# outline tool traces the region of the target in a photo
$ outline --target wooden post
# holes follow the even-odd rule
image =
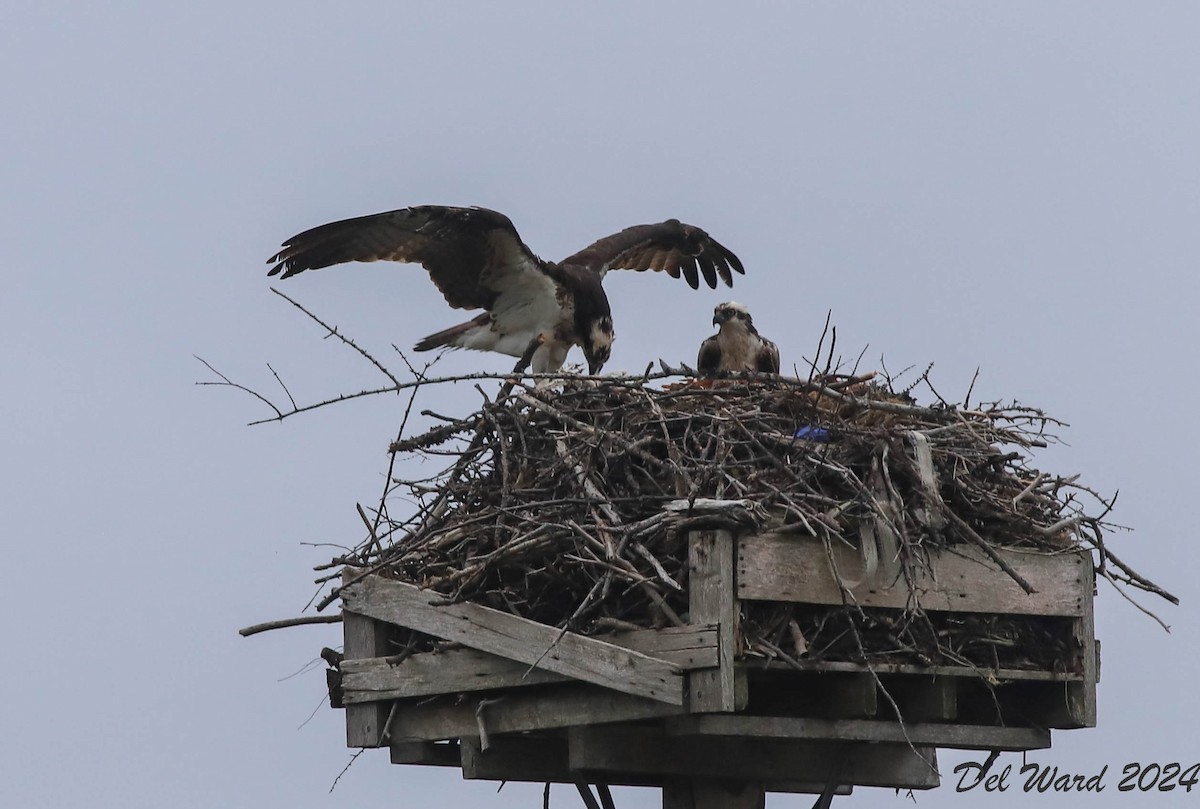
[[[392,703],[387,700],[368,703],[346,705],[347,746],[356,748],[377,747],[387,743],[383,737]],[[344,659],[380,658],[388,655],[386,625],[366,617],[343,611]],[[346,573],[347,578],[355,574]]]
[[[693,712],[733,712],[745,708],[747,693],[745,678],[735,670],[739,615],[735,584],[735,541],[729,530],[702,530],[689,533],[689,623],[714,623],[718,624],[718,667],[689,673],[689,709]],[[765,791],[762,781],[729,781],[701,778],[672,779],[663,786],[663,809],[765,809]]]
[[[1068,684],[1066,697],[1071,717],[1082,727],[1095,727],[1097,723],[1096,685],[1099,679],[1099,659],[1098,642],[1095,638],[1094,605],[1092,596],[1095,588],[1095,570],[1089,554],[1080,554],[1080,590],[1083,594],[1081,615],[1074,625],[1073,635],[1080,648],[1081,666],[1084,677],[1082,681]]]
[[[739,612],[735,591],[735,544],[731,532],[726,530],[700,530],[689,534],[689,590],[690,624],[714,623],[718,625],[718,668],[692,672],[689,677],[689,709],[693,712],[733,712],[745,707],[746,690],[744,678],[739,681],[734,664],[736,655]]]

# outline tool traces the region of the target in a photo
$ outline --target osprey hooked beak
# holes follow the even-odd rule
[[[614,334],[611,317],[606,315],[591,323],[588,336],[582,346],[589,369],[589,375],[597,375],[611,356],[611,350]]]
[[[611,348],[610,343],[595,343],[585,349],[584,353],[588,364],[589,375],[596,376],[610,357],[611,353]]]
[[[714,310],[714,314],[712,322],[714,326],[720,326],[727,322],[739,318],[750,321],[750,317],[746,307],[739,303],[733,301],[729,301],[716,306]]]

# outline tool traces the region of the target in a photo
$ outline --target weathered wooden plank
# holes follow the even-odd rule
[[[895,663],[874,663],[869,668],[866,664],[831,661],[810,661],[802,660],[797,662],[802,672],[824,673],[847,672],[868,672],[872,667],[878,675],[897,675],[927,677],[934,676],[978,680],[982,677],[992,682],[1015,681],[1059,681],[1066,682],[1082,680],[1084,675],[1071,672],[1061,672],[1038,670],[975,668],[955,666],[907,664]],[[739,664],[739,668],[754,671],[788,672],[798,670],[794,664],[780,661],[754,661]]]
[[[573,727],[568,730],[570,763],[573,769],[603,772],[654,773],[664,777],[736,779],[752,781],[778,779],[783,773],[791,780],[823,785],[836,767],[838,784],[921,789],[937,787],[936,754],[933,747],[890,744],[814,741],[804,739],[736,738],[657,735],[649,727]]]
[[[666,660],[684,669],[717,667],[718,663],[718,628],[716,622],[706,623],[694,620],[687,626],[629,631],[593,636],[598,639]]]
[[[606,772],[598,775],[586,770],[572,770],[570,766],[567,737],[563,734],[552,736],[491,736],[489,748],[484,752],[477,738],[463,737],[460,746],[463,778],[471,780],[522,781],[541,783],[573,784],[580,778],[588,779],[595,775],[611,786],[659,787],[674,779],[665,778],[652,773]],[[821,793],[822,784],[785,781],[772,781],[767,784],[768,791],[796,793]],[[851,793],[851,787],[843,786],[835,794],[846,795]]]
[[[1050,730],[1040,729],[930,723],[905,723],[877,720],[841,720],[733,715],[688,715],[665,720],[664,733],[674,736],[709,736],[770,739],[800,739],[847,742],[877,742],[887,744],[912,744],[922,746],[977,750],[1028,750],[1050,748]]]
[[[453,739],[480,735],[478,711],[488,735],[561,728],[573,725],[631,721],[681,714],[684,708],[633,696],[594,686],[578,684],[560,684],[514,691],[496,699],[455,701],[447,699],[421,703],[402,703],[391,720],[389,737],[393,742]]]
[[[695,806],[695,794],[691,785],[698,779],[675,777],[659,778],[656,784],[663,786],[663,809],[674,809],[678,807],[690,809]],[[784,793],[821,794],[826,788],[825,784],[778,780],[761,782],[765,793]],[[631,782],[637,775],[608,773],[603,773],[604,777],[608,779],[617,778],[626,780],[609,780],[611,785],[638,785]],[[845,796],[853,794],[853,787],[849,785],[837,785],[832,791],[832,795]],[[714,794],[714,790],[705,790],[705,798]],[[734,780],[723,782],[729,784],[745,783]],[[717,802],[716,806],[723,809],[725,805]],[[715,795],[721,795],[720,791],[715,791]]]
[[[493,737],[488,749],[484,751],[477,738],[463,738],[461,744],[461,765],[464,779],[574,784],[587,775],[570,769],[567,738],[565,734],[549,737],[512,736]],[[612,786],[636,786],[649,787],[658,786],[660,782],[651,775],[635,775],[630,778],[605,774],[605,782]]]
[[[929,572],[920,567],[915,588],[918,601],[925,610],[1081,617],[1091,599],[1092,561],[1084,551],[1051,555],[1000,548],[997,552],[1037,591],[1029,595],[980,550],[969,546],[956,546],[952,549],[929,549]],[[768,533],[742,535],[738,541],[738,598],[840,605],[844,599],[824,544],[813,537],[791,534]],[[849,589],[859,606],[901,608],[910,604],[910,586],[902,579],[895,581],[865,581]],[[855,550],[839,544],[831,546],[833,560],[844,581],[860,577],[862,563]]]
[[[478,737],[464,737],[460,742],[462,775],[466,780],[489,780],[573,783],[577,776],[569,770],[566,736],[549,737],[491,737],[488,749],[483,750]]]
[[[463,648],[436,653],[416,654],[394,665],[386,657],[342,662],[342,699],[348,706],[390,699],[405,698],[504,688],[534,686],[548,683],[567,682],[570,678],[491,654]]]
[[[1095,638],[1094,607],[1093,599],[1089,597],[1086,601],[1085,608],[1073,627],[1073,638],[1079,649],[1080,665],[1083,672],[1083,681],[1067,684],[1067,699],[1070,715],[1078,727],[1095,727],[1097,723],[1097,708],[1096,685],[1099,680],[1099,643]],[[1090,595],[1095,589],[1095,571],[1093,566],[1089,564],[1085,584]]]
[[[734,664],[736,652],[739,612],[734,591],[734,537],[728,530],[702,530],[689,533],[689,621],[696,623],[716,623],[718,627],[718,668],[692,672],[689,678],[689,705],[691,710],[699,712],[718,711],[732,712],[745,707],[747,694],[744,676],[740,678]]]
[[[674,705],[683,703],[683,678],[679,667],[666,661],[595,639],[557,629],[496,610],[469,603],[434,606],[429,603],[438,596],[411,585],[377,576],[370,576],[342,589],[344,612],[362,615],[414,629],[578,680],[622,692]]]
[[[415,654],[397,663],[381,658],[342,662],[341,695],[344,704],[354,704],[378,700],[536,685],[571,681],[568,677],[475,649],[457,648],[434,653]],[[606,642],[644,653],[686,669],[717,666],[717,631],[714,624],[616,633],[596,637]]]
[[[386,646],[387,628],[370,618],[346,613],[343,619],[344,647],[344,660],[381,657],[388,653]],[[347,747],[378,747],[384,742],[384,732],[390,708],[385,702],[366,705],[346,705],[346,718]]]

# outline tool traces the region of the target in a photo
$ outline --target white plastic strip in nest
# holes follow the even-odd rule
[[[912,442],[914,449],[914,455],[921,482],[931,508],[925,516],[925,521],[930,527],[937,529],[944,528],[945,522],[942,512],[945,506],[940,494],[937,476],[933,461],[932,450],[928,436],[918,431],[908,431],[907,435]]]

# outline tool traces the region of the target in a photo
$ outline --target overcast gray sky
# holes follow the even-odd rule
[[[1180,609],[1149,602],[1175,629],[1169,636],[1104,585],[1097,603],[1104,658],[1098,729],[1055,733],[1053,748],[1030,758],[1086,775],[1110,767],[1106,792],[1079,798],[955,795],[952,785],[916,796],[916,806],[1178,806],[1179,793],[1119,794],[1115,776],[1126,762],[1200,762],[1193,679],[1197,655],[1195,354],[1200,207],[1200,5],[1162,2],[850,3],[384,3],[210,3],[196,5],[11,3],[0,13],[0,255],[2,528],[8,565],[0,803],[6,806],[251,807],[540,806],[540,786],[464,783],[452,772],[390,766],[383,750],[364,754],[330,796],[328,788],[346,762],[341,715],[324,705],[320,665],[288,679],[341,637],[337,627],[311,627],[240,639],[239,626],[298,613],[313,592],[311,567],[362,533],[353,504],[376,498],[404,400],[383,396],[258,428],[243,425],[268,413],[248,396],[192,384],[208,377],[194,353],[241,381],[270,390],[269,361],[303,401],[378,384],[382,377],[269,292],[264,261],[284,237],[329,220],[423,203],[487,205],[508,213],[534,251],[555,259],[626,225],[675,217],[700,225],[740,254],[748,270],[733,292],[792,363],[811,353],[831,309],[843,349],[873,368],[935,365],[932,377],[949,398],[962,398],[978,366],[977,396],[1035,403],[1072,425],[1037,463],[1121,495],[1114,519],[1136,530],[1111,539],[1117,554],[1185,599]],[[371,264],[307,274],[286,282],[286,291],[381,354],[457,321],[419,269]],[[609,370],[640,369],[651,359],[691,360],[725,291],[694,292],[667,278],[625,275],[608,279],[619,334]],[[511,366],[507,358],[457,353],[439,365],[445,372]],[[865,788],[835,806],[910,806],[906,796]],[[467,385],[437,393],[439,410],[467,412],[479,395]],[[636,789],[618,795],[622,809],[659,806],[657,793]],[[771,807],[807,807],[811,797],[773,797]],[[554,806],[580,805],[563,789]],[[943,772],[965,757],[942,754]]]

